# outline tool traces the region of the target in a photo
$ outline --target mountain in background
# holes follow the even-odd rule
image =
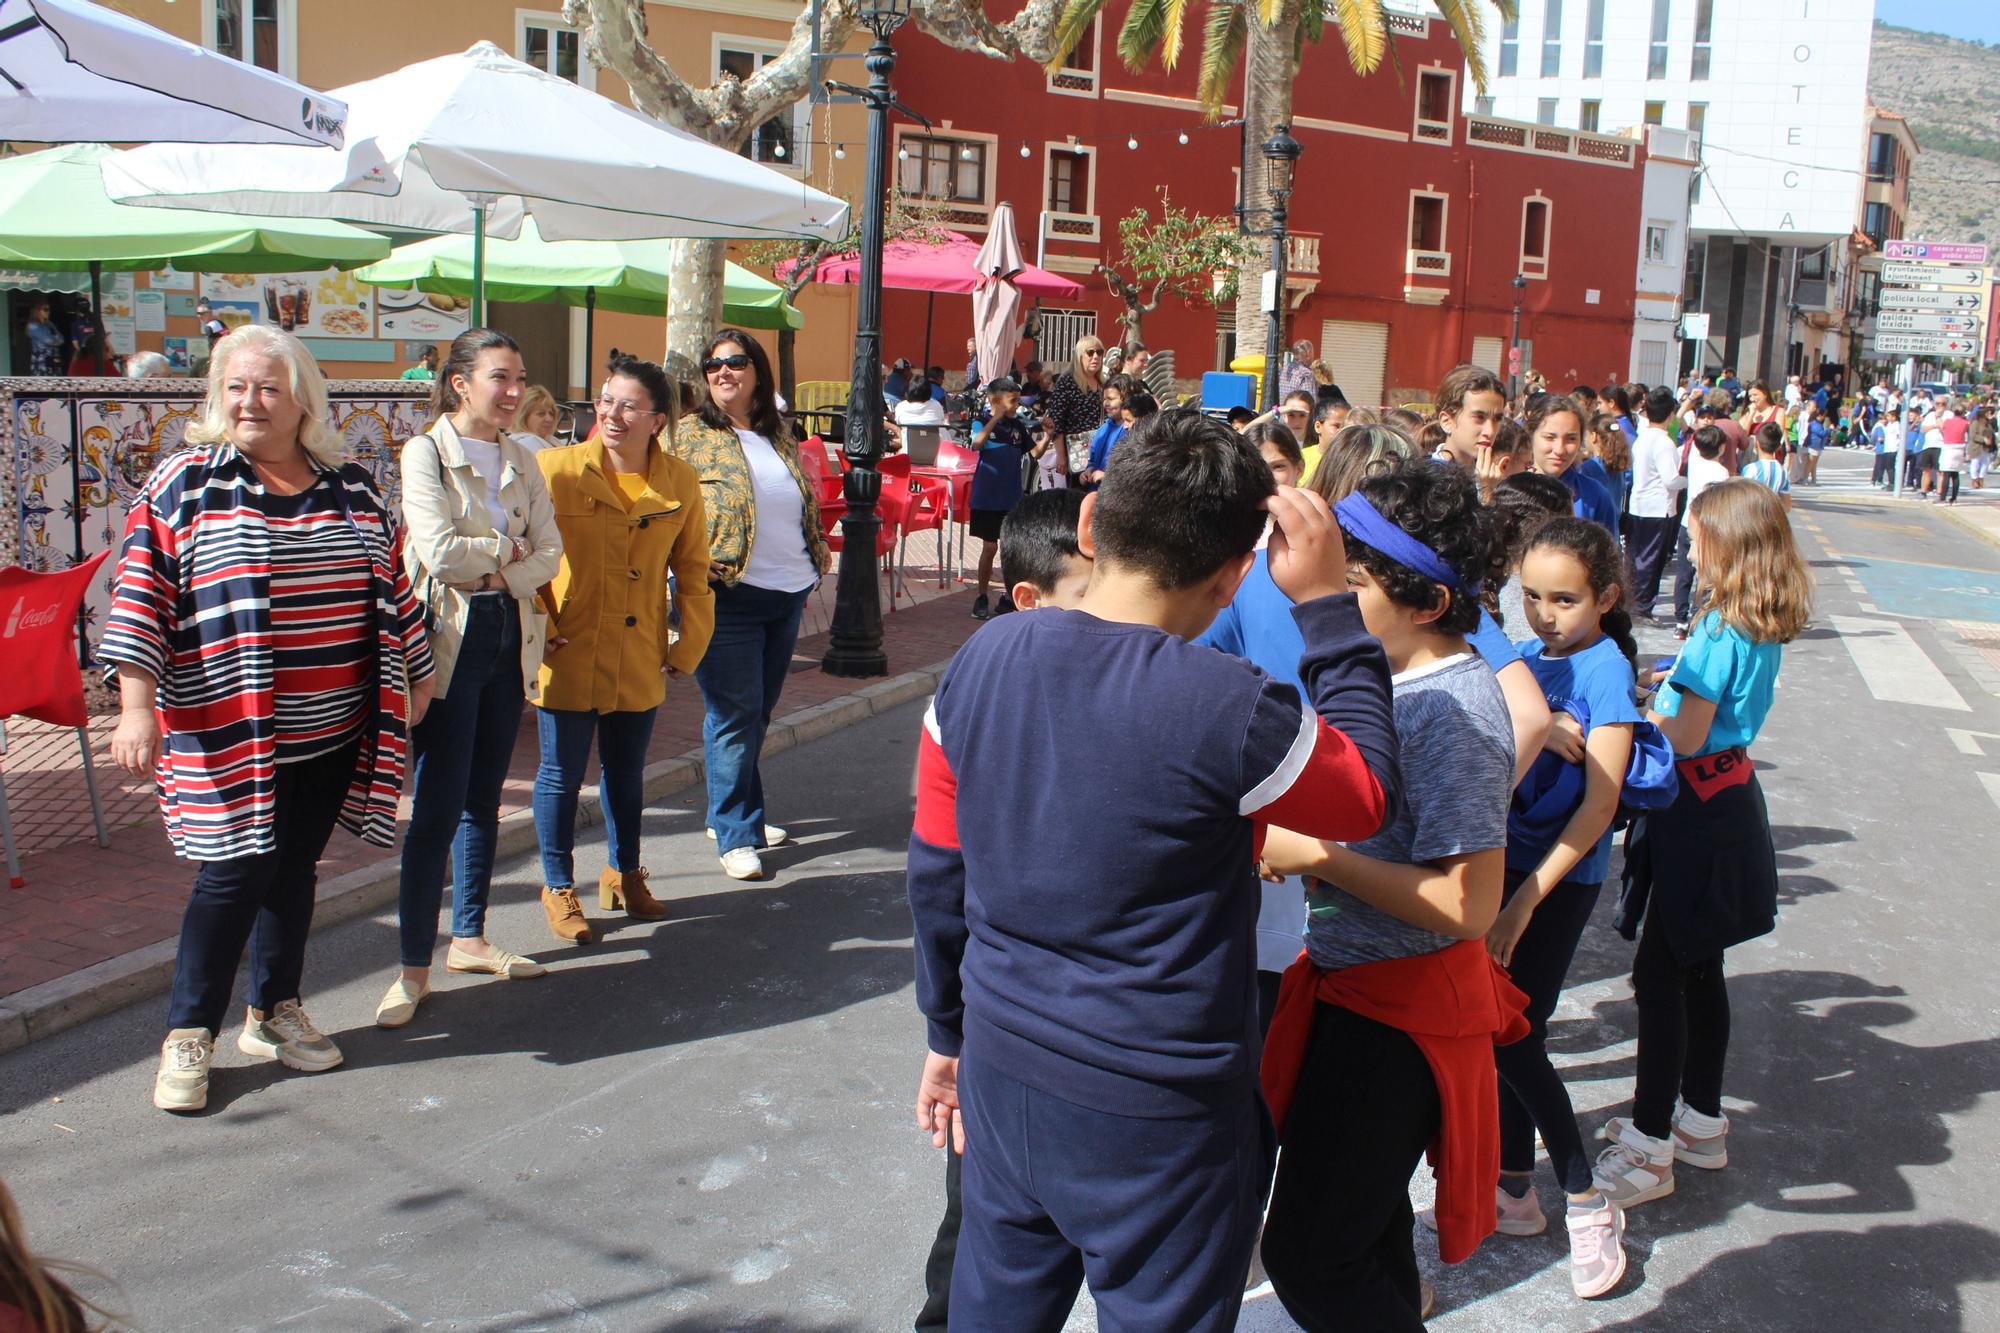
[[[1869,75],[1869,98],[1877,107],[1905,116],[1921,147],[1911,175],[1911,212],[1904,234],[1946,241],[2000,241],[2000,47],[1878,23],[1874,24]]]

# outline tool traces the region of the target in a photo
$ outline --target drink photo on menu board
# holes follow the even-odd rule
[[[330,270],[323,272],[254,275],[221,273],[202,275],[202,293],[216,306],[218,317],[235,327],[227,308],[248,308],[250,320],[281,328],[304,337],[331,338],[374,338],[374,291],[348,273]]]

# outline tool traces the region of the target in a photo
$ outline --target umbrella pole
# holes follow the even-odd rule
[[[586,315],[584,363],[578,380],[587,396],[591,392],[590,387],[594,380],[594,314],[596,302],[595,287],[587,287],[586,292],[585,309]]]
[[[923,365],[918,368],[926,373],[930,364],[932,329],[934,312],[935,292],[927,294],[926,330],[924,342]]]
[[[471,323],[473,327],[485,327],[484,265],[485,261],[485,229],[487,217],[487,204],[484,197],[473,197],[474,222],[473,237],[473,270],[471,300]]]
[[[102,268],[101,261],[92,261],[89,266],[91,297],[92,322],[97,331],[95,354],[97,375],[101,377],[108,375],[106,360],[108,333],[102,313],[102,301],[101,290]],[[77,558],[81,559],[80,547]]]

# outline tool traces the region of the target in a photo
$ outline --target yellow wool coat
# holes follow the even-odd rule
[[[691,675],[705,653],[714,626],[714,595],[709,583],[708,535],[700,482],[688,464],[655,446],[643,494],[629,508],[609,473],[603,443],[594,439],[577,445],[543,450],[535,456],[547,483],[564,549],[552,587],[554,613],[548,637],[568,640],[547,654],[539,674],[535,702],[546,709],[604,712],[649,711],[664,701],[664,667]],[[670,603],[679,611],[678,636],[670,641],[668,618]],[[671,602],[666,578],[671,569],[677,588]]]

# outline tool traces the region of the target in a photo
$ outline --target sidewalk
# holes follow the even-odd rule
[[[21,889],[0,889],[0,1052],[165,989],[193,868],[168,850],[151,781],[132,778],[112,766],[107,753],[115,716],[92,718],[91,735],[111,846],[96,847],[75,733],[23,719],[10,723],[4,769],[25,884]],[[883,623],[890,675],[880,680],[840,679],[819,672],[834,591],[829,578],[809,606],[787,686],[765,750],[769,754],[809,741],[930,692],[943,665],[979,624],[968,616],[970,596],[939,586],[934,565],[927,581],[909,571],[915,607],[905,597]],[[393,897],[400,850],[373,847],[337,830],[321,864],[316,926],[373,911]],[[701,695],[692,681],[673,681],[660,711],[649,751],[648,801],[701,784]],[[535,845],[528,807],[538,757],[534,726],[524,719],[502,798],[501,854]],[[580,825],[597,823],[594,762],[579,811]]]

